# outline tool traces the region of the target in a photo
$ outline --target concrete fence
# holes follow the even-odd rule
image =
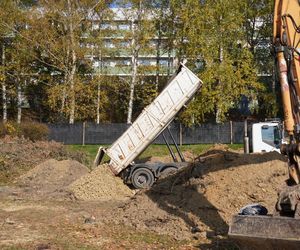
[[[127,129],[128,125],[123,123],[99,124],[91,123],[77,123],[72,125],[68,124],[47,124],[50,130],[49,139],[67,144],[111,144]],[[211,123],[203,124],[193,127],[186,127],[181,124],[173,123],[169,127],[172,134],[178,144],[183,145],[181,144],[224,143],[243,143],[243,136],[244,122],[227,122],[222,124],[213,124]],[[155,144],[165,144],[161,134],[152,142]],[[171,142],[169,134],[165,130],[164,134],[168,141]]]

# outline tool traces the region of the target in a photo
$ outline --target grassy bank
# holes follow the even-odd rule
[[[168,149],[166,145],[151,145],[138,157],[141,158],[147,158],[153,156],[161,157],[164,156],[169,155],[169,153]],[[88,156],[90,160],[91,164],[92,163],[97,153],[99,146],[107,147],[110,145],[68,145],[68,147],[72,150],[77,151],[77,150],[85,152]],[[212,144],[194,144],[192,145],[186,145],[180,146],[181,151],[189,151],[196,155],[198,155],[207,150],[214,145]],[[243,148],[243,144],[228,144],[228,147],[232,149],[239,149]]]

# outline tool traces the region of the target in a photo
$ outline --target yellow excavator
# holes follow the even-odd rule
[[[241,249],[300,249],[300,145],[300,0],[275,0],[273,28],[273,43],[277,72],[279,80],[282,97],[284,116],[284,126],[289,138],[287,143],[281,145],[281,151],[287,158],[289,177],[284,185],[280,189],[277,202],[272,215],[268,215],[264,214],[265,210],[261,209],[255,209],[255,204],[252,209],[248,207],[248,213],[241,213],[233,217],[229,230],[229,237],[236,241]]]

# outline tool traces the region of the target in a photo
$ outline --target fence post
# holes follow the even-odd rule
[[[248,131],[247,132],[248,128],[248,125],[247,116],[244,121],[244,152],[245,154],[249,154],[250,150],[249,146],[249,142]]]
[[[217,137],[218,135],[217,140],[218,142],[216,143],[223,143],[221,142],[220,141],[220,123],[216,123],[217,127]]]
[[[82,143],[83,147],[85,144],[85,140],[86,126],[86,122],[83,122],[82,138]]]
[[[181,147],[183,142],[182,131],[182,125],[183,124],[179,123],[179,143]]]
[[[230,119],[230,144],[233,144],[233,123]]]

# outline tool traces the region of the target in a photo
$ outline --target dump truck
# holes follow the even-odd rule
[[[281,90],[283,110],[284,112],[284,126],[285,130],[288,135],[288,139],[286,143],[282,143],[280,149],[281,153],[286,156],[289,175],[288,179],[279,190],[278,195],[278,199],[271,215],[261,213],[262,209],[253,209],[256,205],[250,205],[247,209],[251,213],[243,213],[243,211],[234,216],[230,225],[228,234],[230,238],[236,241],[240,248],[245,249],[300,249],[300,144],[300,40],[300,0],[275,0],[274,10],[273,37],[273,44],[278,77]]]
[[[109,165],[113,173],[122,177],[125,182],[132,185],[137,188],[143,188],[150,187],[160,176],[176,170],[186,165],[184,158],[179,149],[170,131],[168,131],[176,147],[180,160],[179,162],[176,157],[164,135],[163,136],[173,158],[174,162],[168,163],[160,163],[162,162],[152,163],[149,162],[136,164],[134,161],[148,146],[158,136],[166,129],[168,130],[168,126],[172,121],[176,115],[193,97],[197,91],[201,88],[202,82],[194,73],[183,64],[180,64],[178,69],[161,93],[157,96],[151,104],[147,106],[137,118],[119,138],[108,148],[104,148],[100,147],[94,164],[99,166],[105,153],[110,158]]]
[[[110,147],[106,148],[100,147],[95,160],[95,166],[99,165],[102,161],[105,154],[109,157],[109,165],[113,173],[121,177],[126,184],[131,184],[137,189],[150,187],[160,177],[175,171],[188,165],[187,164],[172,134],[168,128],[168,126],[180,111],[193,97],[197,91],[201,88],[202,82],[194,73],[183,64],[180,64],[180,66],[161,93],[157,96],[151,104],[145,108],[135,121],[128,128]],[[268,152],[278,150],[280,144],[276,135],[280,128],[279,122],[269,121],[262,123],[256,123],[251,126],[251,147],[254,152]],[[162,162],[155,162],[135,163],[135,159],[161,134],[168,148],[173,159],[173,162],[164,163]],[[177,153],[174,153],[164,133],[165,130],[176,149]]]

